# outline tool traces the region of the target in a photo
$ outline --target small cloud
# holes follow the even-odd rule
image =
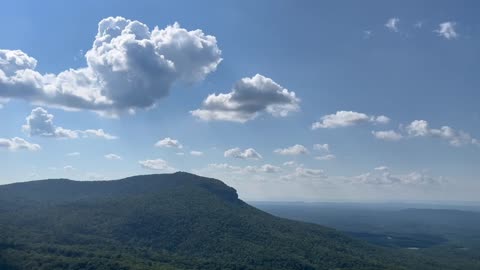
[[[380,166],[373,169],[377,171],[383,171],[388,170],[390,169],[386,166]]]
[[[224,157],[229,157],[241,159],[252,159],[256,160],[258,159],[262,159],[262,157],[255,149],[251,148],[250,148],[243,150],[237,147],[235,148],[229,149],[224,152]]]
[[[459,35],[456,31],[456,23],[454,22],[449,22],[446,22],[439,24],[439,28],[433,31],[435,32],[440,36],[448,40],[455,39],[456,39],[460,36]]]
[[[172,148],[182,149],[183,147],[183,145],[177,140],[173,139],[169,137],[167,137],[163,139],[158,141],[159,142],[155,143],[155,147],[159,147]]]
[[[63,170],[67,172],[70,172],[76,169],[74,167],[70,165],[67,165],[63,167]]]
[[[165,160],[161,159],[152,159],[148,160],[145,160],[139,161],[139,163],[143,168],[148,169],[155,170],[168,171],[172,171],[175,169],[168,165],[168,164]]]
[[[298,144],[296,144],[294,145],[286,148],[280,149],[282,148],[274,150],[274,154],[275,153],[282,155],[295,155],[308,154],[308,149],[302,145]]]
[[[203,152],[199,151],[190,151],[190,155],[195,156],[202,156],[203,154]]]
[[[419,29],[423,27],[423,22],[421,21],[416,22],[413,26],[415,26],[413,27]]]
[[[364,32],[363,30],[363,38],[366,39],[370,39],[373,35],[373,31],[369,30],[365,30]]]
[[[313,130],[321,128],[335,128],[352,126],[363,123],[386,124],[390,122],[390,118],[386,116],[382,115],[378,116],[373,115],[369,115],[362,113],[351,111],[338,111],[334,114],[331,114],[322,116],[320,121],[313,123],[311,127]]]
[[[81,154],[79,152],[70,152],[72,153],[68,153],[65,155],[71,157],[78,156]]]
[[[297,165],[298,164],[294,161],[289,161],[285,162],[281,165],[288,167],[292,167]]]
[[[111,160],[122,160],[122,157],[118,155],[111,153],[109,154],[104,155],[105,158]]]
[[[403,137],[401,134],[393,130],[387,130],[385,131],[372,131],[373,136],[378,139],[382,140],[391,141],[397,141],[402,139]]]
[[[393,32],[397,32],[399,31],[398,26],[400,19],[398,18],[392,17],[394,18],[387,19],[389,20],[385,23],[385,27],[391,31]]]
[[[374,169],[373,171],[356,176],[352,177],[351,182],[359,184],[378,185],[437,185],[446,182],[446,179],[443,177],[435,177],[423,172],[414,171],[410,173],[404,174],[395,174],[391,173],[389,168],[385,166],[381,166]]]
[[[10,139],[0,138],[0,148],[5,148],[11,151],[24,150],[33,151],[37,151],[41,149],[40,145],[32,143],[29,142],[23,139],[18,137],[15,137]]]
[[[306,168],[302,166],[298,166],[293,173],[282,176],[281,179],[289,181],[290,180],[295,180],[303,178],[311,180],[323,180],[328,178],[324,170],[318,169],[316,169]]]
[[[462,130],[458,131],[448,126],[443,126],[438,129],[430,128],[429,123],[425,120],[415,120],[410,123],[405,129],[409,136],[414,137],[430,137],[439,138],[448,141],[450,145],[455,146],[460,146],[472,144],[473,145],[477,145],[478,143],[477,139],[472,137],[471,135],[463,131]]]
[[[30,115],[26,119],[26,124],[22,126],[22,130],[30,136],[35,136],[55,138],[71,139],[75,139],[81,136],[85,138],[94,137],[101,138],[109,140],[116,139],[117,137],[107,133],[102,129],[73,130],[57,126],[53,122],[54,116],[42,107],[37,107],[31,111]]]
[[[330,151],[329,146],[329,144],[314,144],[313,147],[314,150],[322,151],[324,152],[328,152]]]
[[[336,156],[332,154],[328,154],[326,155],[320,156],[316,156],[315,159],[318,160],[332,160],[336,158]]]

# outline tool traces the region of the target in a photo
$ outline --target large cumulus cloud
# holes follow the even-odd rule
[[[188,31],[176,23],[163,29],[156,27],[152,29],[140,22],[119,17],[110,17],[99,21],[98,31],[91,49],[87,51],[85,55],[87,66],[77,69],[71,69],[55,74],[42,74],[36,71],[37,62],[34,58],[19,50],[0,50],[0,98],[19,98],[39,104],[70,109],[86,109],[108,114],[115,114],[119,112],[151,107],[160,99],[168,95],[171,85],[178,81],[190,83],[202,80],[210,73],[216,70],[217,66],[221,61],[221,53],[215,37],[204,34],[202,30]]]

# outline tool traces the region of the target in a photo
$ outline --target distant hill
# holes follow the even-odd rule
[[[75,181],[64,179],[54,179],[11,184],[0,186],[0,269],[157,269],[372,269],[403,269],[388,251],[353,239],[332,229],[317,225],[278,218],[257,209],[238,199],[236,191],[220,181],[182,172],[167,174],[136,176],[114,181]]]

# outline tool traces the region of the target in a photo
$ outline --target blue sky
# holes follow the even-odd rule
[[[476,13],[479,7],[475,1],[454,2],[450,1],[324,1],[243,1],[239,2],[211,1],[207,4],[196,1],[138,1],[133,4],[126,1],[78,1],[68,4],[63,1],[9,1],[3,4],[7,12],[0,17],[0,134],[0,183],[59,177],[83,180],[113,179],[131,175],[182,170],[219,178],[238,189],[241,198],[254,200],[475,200],[479,189],[480,160],[479,59],[480,22]],[[97,34],[100,22],[104,22],[103,33]]]

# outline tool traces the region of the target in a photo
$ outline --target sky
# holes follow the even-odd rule
[[[263,201],[410,201],[414,200],[477,201],[480,188],[480,75],[480,32],[479,3],[473,1],[207,1],[88,1],[5,1],[0,23],[0,184],[48,178],[66,178],[80,180],[111,180],[133,175],[185,171],[220,179],[237,189],[241,199]]]

